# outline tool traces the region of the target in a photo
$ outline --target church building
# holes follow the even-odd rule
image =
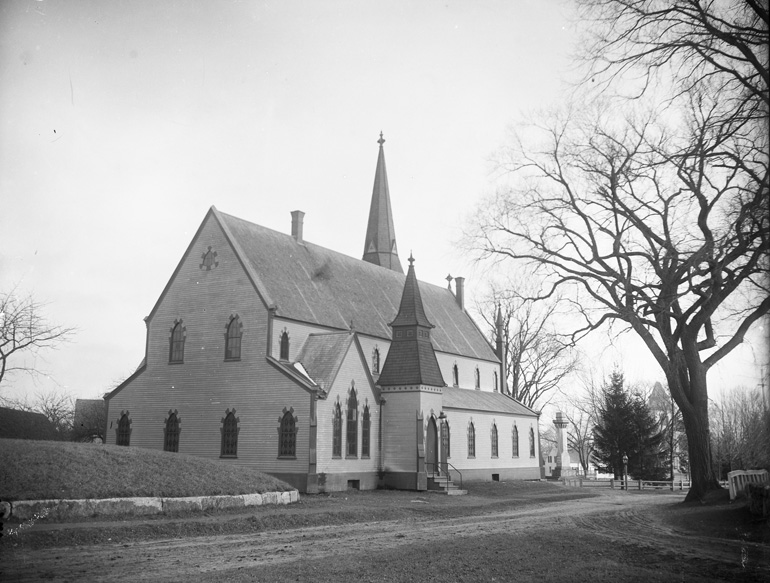
[[[139,368],[107,396],[107,443],[180,452],[257,468],[310,493],[358,488],[447,489],[460,480],[539,479],[538,414],[508,396],[502,366],[504,345],[500,323],[494,347],[464,309],[464,279],[455,277],[453,289],[417,281],[415,259],[409,256],[406,275],[397,250],[381,134],[363,258],[353,258],[303,240],[303,212],[291,212],[291,233],[281,233],[222,212],[212,206],[147,318],[146,354]]]

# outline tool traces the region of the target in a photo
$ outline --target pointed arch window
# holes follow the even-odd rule
[[[533,458],[535,457],[535,439],[534,432],[533,428],[530,428],[529,433],[529,449],[530,457]]]
[[[451,437],[450,428],[448,420],[444,419],[442,429],[443,429],[442,436],[443,443],[442,444],[447,458],[451,458]]]
[[[130,446],[131,422],[128,411],[121,414],[116,431],[116,445],[123,446]]]
[[[225,337],[225,360],[232,361],[240,360],[241,356],[242,326],[238,315],[231,316],[231,318],[226,328]]]
[[[222,424],[221,431],[221,453],[220,457],[227,458],[237,458],[238,435],[240,428],[238,427],[239,419],[235,415],[235,410],[228,410],[225,417],[221,420]]]
[[[332,456],[336,458],[341,457],[342,445],[342,433],[341,412],[341,408],[339,403],[334,404],[333,417],[333,443]]]
[[[498,384],[499,380],[498,377],[498,373],[495,371],[493,375],[494,389],[495,392],[498,392],[499,389]]]
[[[347,425],[346,434],[347,446],[346,457],[357,457],[358,443],[358,433],[357,400],[355,390],[351,389],[349,395],[347,413]]]
[[[289,336],[288,331],[284,330],[280,338],[280,360],[289,360],[289,351],[290,347]]]
[[[169,410],[164,429],[164,451],[173,452],[178,452],[180,431],[180,421],[178,417],[177,411],[173,411]]]
[[[517,458],[519,457],[519,438],[518,429],[515,423],[512,430],[512,457]]]
[[[288,409],[284,409],[284,413],[280,419],[279,424],[279,457],[284,458],[296,459],[297,418],[295,417],[293,408]]]
[[[498,431],[495,423],[493,422],[491,430],[491,458],[498,458]]]
[[[452,370],[453,386],[458,387],[459,385],[459,372],[458,365],[454,363]]]
[[[470,422],[468,428],[468,458],[475,458],[475,428],[473,422]]]
[[[186,330],[183,324],[182,320],[176,320],[171,330],[170,338],[169,363],[176,364],[184,362],[184,347],[186,334]]]
[[[480,390],[480,372],[478,367],[476,367],[474,373],[474,386],[476,390]]]
[[[372,357],[372,374],[380,374],[380,356],[379,349],[375,347]]]
[[[370,425],[371,427],[370,411],[367,404],[364,409],[362,420],[362,450],[361,454],[362,458],[370,458]]]

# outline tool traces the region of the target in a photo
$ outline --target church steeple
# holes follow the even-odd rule
[[[390,325],[393,330],[393,340],[390,347],[378,381],[381,386],[425,385],[437,387],[445,386],[430,337],[430,331],[434,327],[426,316],[413,264],[414,260],[410,254],[408,270],[398,314]]]
[[[404,273],[397,252],[395,235],[383,147],[385,141],[381,131],[379,141],[379,153],[377,163],[364,249],[363,260],[398,272]]]

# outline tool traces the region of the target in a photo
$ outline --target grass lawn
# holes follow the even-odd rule
[[[293,486],[258,471],[223,462],[174,453],[130,447],[63,442],[0,439],[0,498],[8,500],[108,498],[115,497],[173,497],[215,495],[229,495],[292,490]]]

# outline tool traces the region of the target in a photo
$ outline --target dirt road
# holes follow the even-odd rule
[[[672,574],[677,581],[728,580],[751,581],[770,580],[770,552],[766,545],[678,531],[665,518],[674,501],[670,496],[651,494],[630,495],[608,490],[597,497],[516,507],[492,506],[484,514],[444,518],[414,516],[392,520],[309,527],[235,535],[204,536],[122,543],[106,542],[84,546],[34,549],[6,547],[0,571],[3,581],[156,581],[163,580],[196,581],[323,581],[370,580],[374,581],[575,580],[671,581]],[[407,504],[431,504],[435,497],[416,497]]]

